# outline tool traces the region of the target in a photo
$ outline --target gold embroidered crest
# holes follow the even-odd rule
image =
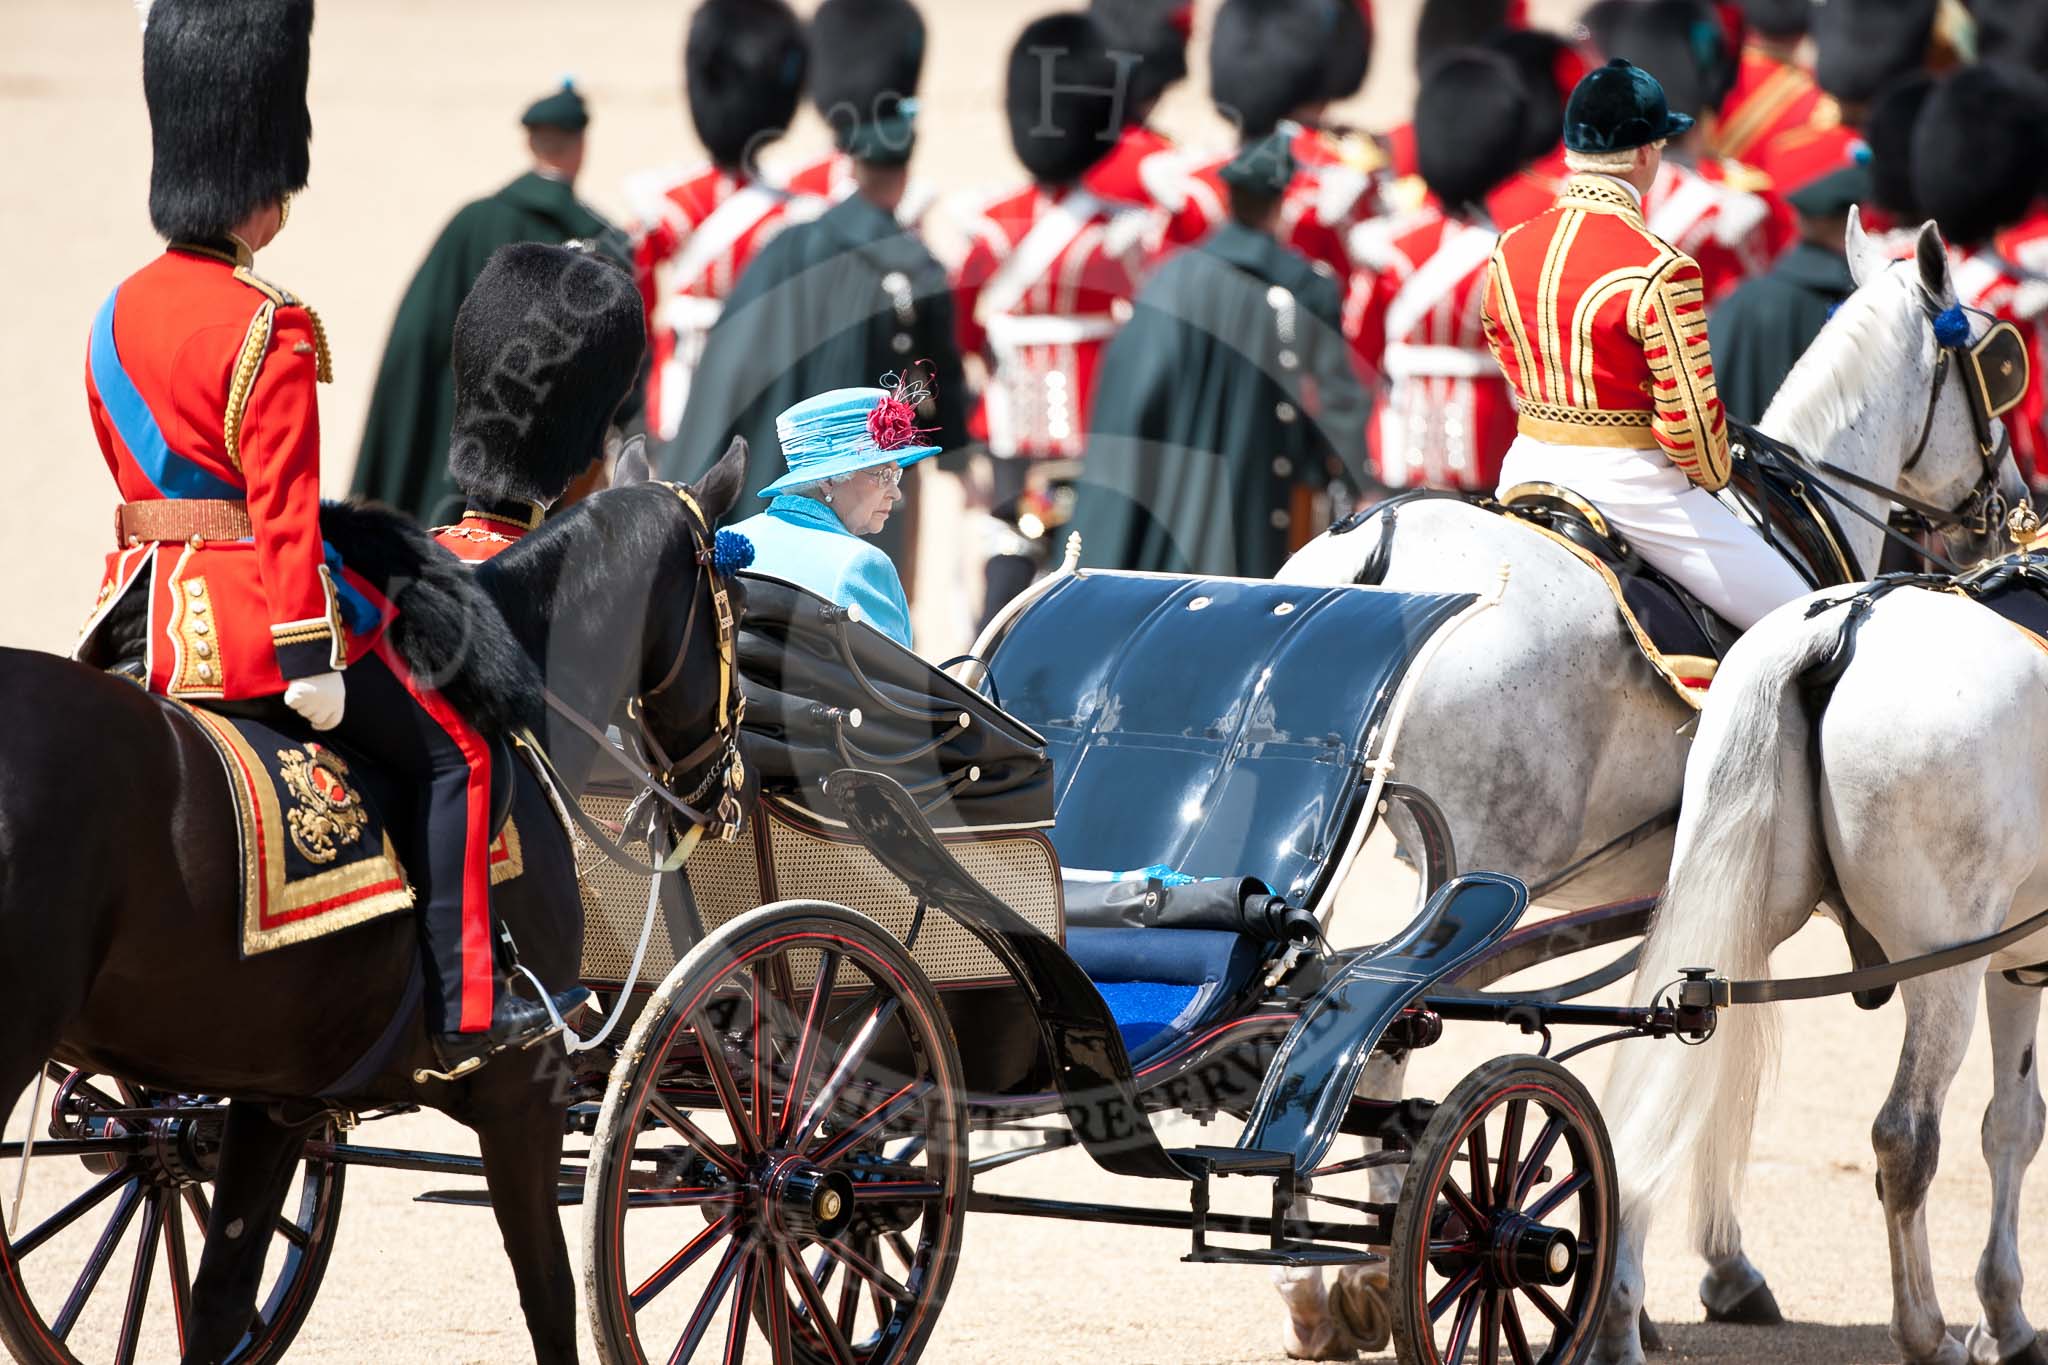
[[[341,848],[357,843],[369,818],[358,792],[348,782],[347,763],[332,751],[310,743],[305,750],[285,749],[277,751],[282,765],[280,775],[297,804],[287,815],[288,836],[301,855],[315,865],[334,861]]]

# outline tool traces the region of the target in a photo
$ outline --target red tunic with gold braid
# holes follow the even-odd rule
[[[1714,141],[1719,154],[1753,165],[1764,165],[1780,140],[1819,121],[1834,122],[1837,118],[1831,102],[1804,68],[1779,61],[1752,44],[1743,50],[1735,84],[1722,103],[1714,129]]]
[[[1651,232],[1693,259],[1700,269],[1709,303],[1717,303],[1747,279],[1764,274],[1774,257],[1769,244],[1771,206],[1766,200],[1666,156],[1644,201],[1644,221]]]
[[[1368,446],[1378,479],[1389,487],[1422,486],[1492,491],[1516,428],[1516,413],[1507,383],[1489,351],[1481,319],[1489,261],[1498,236],[1491,227],[1450,216],[1432,199],[1415,212],[1362,225],[1351,237],[1363,273],[1346,306],[1345,327],[1357,355],[1381,376],[1381,391],[1368,426]]]
[[[1628,186],[1607,176],[1575,175],[1552,210],[1501,237],[1490,260],[1484,316],[1486,339],[1517,395],[1519,432],[1548,443],[1661,450],[1696,485],[1717,491],[1729,476],[1728,438],[1708,348],[1703,284],[1697,264],[1645,229],[1638,204]]]
[[[432,533],[436,541],[462,560],[472,563],[488,560],[540,525],[546,511],[537,504],[523,501],[496,502],[471,498],[458,523],[436,528]]]
[[[148,591],[148,686],[178,697],[241,700],[280,695],[290,681],[342,668],[371,650],[383,626],[352,632],[344,625],[340,593],[351,589],[376,606],[382,601],[325,549],[319,522],[319,428],[315,384],[332,378],[323,329],[308,306],[255,275],[246,257],[202,246],[176,245],[124,281],[100,309],[88,348],[86,384],[92,426],[123,501],[126,535],[108,559],[98,604],[80,645],[85,650],[106,610],[132,588]],[[202,525],[213,534],[166,535],[163,528]]]

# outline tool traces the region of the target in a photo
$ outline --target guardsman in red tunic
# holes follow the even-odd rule
[[[1774,225],[1784,206],[1731,182],[1741,180],[1769,185],[1766,178],[1713,157],[1706,138],[1713,114],[1735,73],[1737,49],[1720,12],[1703,0],[1604,0],[1586,15],[1586,26],[1604,56],[1625,58],[1656,77],[1674,111],[1695,119],[1695,127],[1666,147],[1658,176],[1645,196],[1644,215],[1647,229],[1696,261],[1702,273],[1710,308],[1746,280],[1764,273],[1774,258],[1781,231]]]
[[[1352,96],[1362,84],[1371,58],[1370,20],[1356,0],[1226,0],[1217,15],[1211,41],[1211,97],[1221,115],[1237,125],[1241,142],[1250,146],[1283,125],[1291,130],[1290,151],[1300,167],[1282,202],[1280,241],[1328,270],[1343,297],[1350,291],[1355,265],[1346,241],[1353,227],[1381,212],[1383,158],[1370,138],[1320,127],[1328,103]],[[1232,158],[1224,157],[1201,172],[1219,203],[1228,199],[1221,172]]]
[[[1825,96],[1803,126],[1781,134],[1753,161],[1770,178],[1781,193],[1788,194],[1854,160],[1861,127],[1872,102],[1895,81],[1927,67],[1937,16],[1937,0],[1831,0],[1814,11],[1812,38],[1816,54],[1815,77]]]
[[[1552,32],[1528,29],[1509,29],[1496,32],[1478,44],[1501,53],[1517,68],[1531,112],[1524,131],[1523,167],[1489,194],[1486,207],[1496,227],[1503,232],[1546,212],[1558,197],[1569,174],[1565,167],[1561,132],[1565,103],[1588,67],[1576,48]]]
[[[625,193],[634,215],[634,261],[650,331],[651,362],[646,405],[648,431],[659,442],[673,439],[681,423],[692,375],[725,299],[749,262],[789,221],[821,212],[825,201],[798,196],[761,178],[757,154],[786,129],[798,110],[808,63],[802,25],[783,0],[706,0],[692,16],[684,51],[686,90],[693,122],[711,160],[682,170],[649,171],[628,180]]]
[[[1106,38],[1124,84],[1124,125],[1112,150],[1084,174],[1081,187],[1110,203],[1144,208],[1155,216],[1155,250],[1165,250],[1198,242],[1223,220],[1227,211],[1210,182],[1197,175],[1197,162],[1149,123],[1164,91],[1187,76],[1186,50],[1192,27],[1194,5],[1187,0],[1093,0],[1088,10]]]
[[[1809,28],[1813,0],[1740,0],[1748,31],[1732,86],[1721,106],[1720,115],[1710,132],[1719,154],[1747,165],[1761,165],[1772,157],[1779,140],[1809,127],[1822,118],[1823,105],[1831,103],[1799,59],[1798,50]]]
[[[1959,302],[2015,324],[2034,361],[2030,384],[2019,405],[2004,415],[2018,465],[2032,485],[2048,482],[2048,401],[2044,401],[2042,364],[2048,290],[2027,279],[1993,247],[1997,234],[2020,223],[2033,205],[2040,180],[2040,129],[2048,123],[2048,103],[2028,77],[1993,66],[1965,67],[1937,82],[1927,96],[1912,133],[1911,173],[1914,199],[1920,210],[1935,219],[1951,249],[1951,274]]]
[[[503,246],[493,253],[460,306],[452,335],[455,411],[449,453],[450,473],[466,499],[461,521],[435,530],[435,539],[459,558],[472,563],[489,559],[538,526],[549,508],[625,443],[614,421],[630,390],[644,351],[644,312],[631,278],[620,265],[588,247],[529,244]],[[510,372],[502,361],[509,352],[544,358],[544,363]]]
[[[858,129],[874,127],[877,110],[892,101],[914,117],[926,40],[924,20],[911,0],[823,0],[809,21],[809,93],[814,108],[833,131],[836,144],[831,152],[802,165],[787,177],[783,186],[793,195],[835,203],[856,192],[854,161],[846,146]],[[910,230],[919,230],[934,200],[930,186],[913,181],[907,185],[896,211],[897,221]]]
[[[1380,375],[1380,394],[1368,426],[1368,447],[1379,482],[1393,488],[1428,486],[1491,492],[1517,425],[1512,395],[1487,345],[1482,319],[1488,266],[1498,235],[1484,207],[1487,195],[1520,166],[1529,103],[1511,62],[1494,51],[1475,47],[1439,53],[1422,84],[1415,119],[1418,166],[1430,198],[1413,213],[1374,220],[1356,229],[1351,242],[1366,284],[1347,305],[1345,323],[1355,351]]]
[[[1645,559],[1684,585],[1733,625],[1745,629],[1778,605],[1804,594],[1805,584],[1776,552],[1711,496],[1729,475],[1728,433],[1709,354],[1703,284],[1696,264],[1643,227],[1641,197],[1655,179],[1664,143],[1693,127],[1691,118],[1671,112],[1655,77],[1617,58],[1586,76],[1567,105],[1564,137],[1574,176],[1552,210],[1501,237],[1490,263],[1485,315],[1488,342],[1519,399],[1518,433],[1502,467],[1502,487],[1543,481],[1572,488],[1593,503]]]
[[[99,603],[79,647],[82,657],[100,657],[99,624],[131,594],[146,594],[148,688],[189,702],[281,699],[305,724],[386,767],[421,795],[425,843],[406,850],[408,871],[419,894],[433,1036],[445,1069],[472,1068],[503,1047],[537,1043],[554,1030],[540,1005],[497,988],[488,909],[490,746],[440,695],[413,677],[385,630],[394,611],[322,541],[316,384],[331,377],[325,334],[310,307],[254,273],[253,255],[284,227],[290,196],[307,182],[310,123],[306,100],[312,0],[156,0],[144,29],[144,83],[153,132],[150,219],[170,249],[115,288],[94,318],[86,354],[89,419],[123,501]]]
[[[1111,203],[1081,187],[1085,172],[1109,151],[1118,110],[1117,64],[1097,23],[1085,13],[1042,16],[1027,27],[1010,53],[1006,102],[1013,147],[1032,183],[999,196],[967,221],[970,248],[955,278],[955,323],[961,355],[980,355],[988,376],[968,429],[986,444],[995,465],[990,507],[1001,528],[992,527],[984,610],[989,615],[1029,583],[1037,560],[1029,516],[1042,536],[1055,483],[1085,451],[1098,367],[1105,346],[1130,315],[1152,225],[1145,210]]]

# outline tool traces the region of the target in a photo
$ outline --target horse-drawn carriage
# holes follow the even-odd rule
[[[1588,1351],[1615,1260],[1616,1178],[1598,1108],[1559,1060],[1520,1052],[1482,1065],[1440,1101],[1360,1097],[1359,1078],[1376,1051],[1426,1047],[1449,1019],[1549,1025],[1598,1024],[1612,1037],[1712,1031],[1711,1007],[1603,1007],[1477,992],[1526,956],[1503,952],[1528,899],[1518,882],[1481,872],[1455,876],[1449,837],[1426,795],[1389,780],[1390,738],[1433,639],[1487,604],[1470,596],[1069,572],[1046,581],[993,628],[956,681],[794,586],[753,578],[739,654],[746,690],[750,817],[736,838],[699,844],[677,876],[643,875],[670,850],[666,821],[630,780],[588,787],[578,870],[586,917],[582,974],[606,1007],[609,1039],[563,1068],[570,1131],[592,1137],[560,1167],[560,1200],[584,1209],[586,1312],[606,1360],[760,1359],[873,1363],[916,1359],[934,1329],[972,1211],[1185,1229],[1192,1261],[1294,1267],[1386,1264],[1403,1360],[1578,1361]],[[171,1353],[192,1292],[188,1215],[203,1229],[225,1107],[206,1097],[158,1093],[52,1064],[28,1133],[0,1133],[0,1201],[37,1194],[0,1246],[0,1339],[28,1361],[132,1360]],[[371,1147],[352,1140],[357,1114],[329,1123],[305,1148],[254,1321],[234,1360],[279,1358],[303,1320],[331,1250],[348,1166],[474,1174],[475,1159]],[[1419,831],[1420,909],[1403,932],[1368,948],[1334,949],[1324,931],[1376,815],[1396,802]],[[1107,1205],[983,1192],[976,1177],[1030,1156],[1077,1146],[1111,1173],[1164,1186],[1142,1205]],[[1168,1145],[1154,1117],[1242,1120],[1234,1143]],[[1271,1185],[1255,1213],[1223,1209],[1222,1177]],[[1376,1170],[1402,1173],[1398,1199],[1338,1193]]]

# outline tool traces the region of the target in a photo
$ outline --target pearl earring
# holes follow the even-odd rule
[[[828,493],[825,497],[824,501],[830,505],[833,501],[833,495]]]

